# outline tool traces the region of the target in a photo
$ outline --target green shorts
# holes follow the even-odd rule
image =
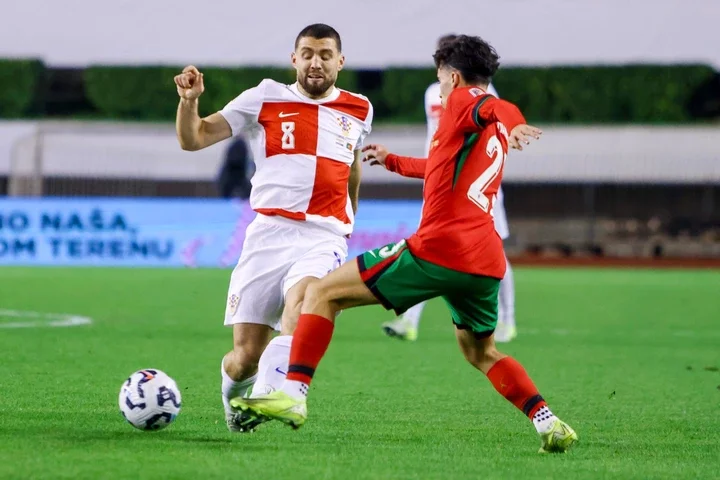
[[[458,329],[468,329],[480,336],[488,336],[493,333],[496,327],[498,315],[498,295],[500,280],[496,278],[459,272],[419,259],[412,254],[404,241],[366,252],[357,258],[358,265],[362,279],[381,304],[388,310],[393,310],[399,315],[411,307],[426,300],[441,296],[449,306],[453,322]]]

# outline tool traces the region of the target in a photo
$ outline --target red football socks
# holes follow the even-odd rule
[[[302,314],[299,319],[297,327],[293,335],[291,346],[288,371],[286,376],[287,380],[298,381],[309,385],[320,361],[326,352],[332,337],[334,327],[334,323],[324,317],[312,314]]]
[[[539,409],[547,405],[538,390],[521,364],[511,357],[505,357],[494,364],[487,373],[487,376],[497,391],[513,404],[532,420]]]

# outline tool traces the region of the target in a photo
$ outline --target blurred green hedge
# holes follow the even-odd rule
[[[559,67],[547,68],[506,68],[499,71],[493,82],[501,96],[516,103],[530,121],[538,123],[681,123],[693,120],[687,105],[694,92],[717,73],[710,67],[699,65],[654,66],[625,66]],[[178,99],[172,79],[181,69],[175,67],[122,67],[92,66],[84,71],[85,95],[99,118],[173,121]],[[363,72],[344,70],[339,77],[338,86],[353,91],[365,92],[375,104],[376,119],[382,121],[421,123],[425,121],[423,100],[426,87],[435,80],[435,70],[428,68],[391,68],[375,74],[375,84],[371,90],[360,88]],[[0,60],[0,117],[30,116],[41,111],[44,99],[43,80],[46,70],[37,60]],[[206,92],[201,99],[201,110],[204,115],[218,110],[242,91],[256,85],[265,77],[288,83],[294,81],[294,72],[289,69],[265,67],[222,68],[204,67]]]
[[[173,67],[113,67],[95,66],[87,69],[85,73],[86,93],[91,103],[108,118],[121,119],[160,120],[174,119],[178,98],[173,79],[182,69]],[[290,69],[252,67],[227,69],[210,67],[201,69],[204,75],[205,91],[200,101],[201,113],[205,115],[220,110],[241,92],[258,84],[267,77],[285,83],[294,83],[294,71]],[[338,82],[339,88],[356,89],[357,72],[342,72]]]
[[[44,99],[45,88],[44,84],[45,78],[45,69],[41,61],[32,59],[0,59],[0,118],[16,118],[33,116],[41,110]]]
[[[530,122],[545,123],[681,123],[693,120],[688,109],[689,100],[697,88],[717,74],[711,67],[699,65],[681,65],[677,66],[624,66],[594,67],[514,68],[500,69],[493,82],[500,96],[517,104]],[[415,122],[424,122],[422,100],[430,78],[434,77],[435,71],[427,69],[389,69],[384,72],[383,94],[394,114]]]

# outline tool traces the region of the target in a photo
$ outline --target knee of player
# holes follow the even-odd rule
[[[322,288],[322,282],[314,282],[309,285],[305,291],[305,293],[303,301],[303,305],[314,305],[319,303],[323,303],[328,301],[328,288]]]
[[[233,348],[233,354],[231,357],[231,361],[239,367],[250,369],[256,369],[264,349],[264,345],[256,344],[249,342],[236,341]]]
[[[319,281],[311,284],[306,288],[303,304],[302,311],[313,311],[320,307],[328,307],[332,310],[338,311],[338,302],[340,299],[340,291],[330,285],[326,285],[324,281]]]

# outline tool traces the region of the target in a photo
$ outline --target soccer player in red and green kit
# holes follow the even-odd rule
[[[541,438],[541,452],[564,452],[578,440],[573,429],[554,415],[520,363],[496,349],[493,335],[498,317],[498,288],[506,268],[502,242],[494,227],[492,211],[509,146],[520,150],[532,138],[540,138],[540,130],[525,124],[525,119],[514,105],[486,93],[487,85],[500,64],[495,50],[480,38],[461,35],[453,41],[441,45],[434,55],[444,110],[427,159],[417,159],[389,154],[384,147],[375,144],[365,147],[365,159],[402,175],[425,178],[422,218],[418,231],[408,239],[367,252],[324,277],[306,289],[301,315],[292,343],[286,380],[281,389],[253,399],[239,398],[231,400],[231,405],[242,412],[249,422],[277,419],[296,428],[305,423],[307,416],[306,398],[313,375],[331,340],[337,313],[344,309],[379,303],[399,314],[419,302],[441,296],[449,306],[459,346],[468,362],[486,375],[496,390],[525,414],[533,423]]]

